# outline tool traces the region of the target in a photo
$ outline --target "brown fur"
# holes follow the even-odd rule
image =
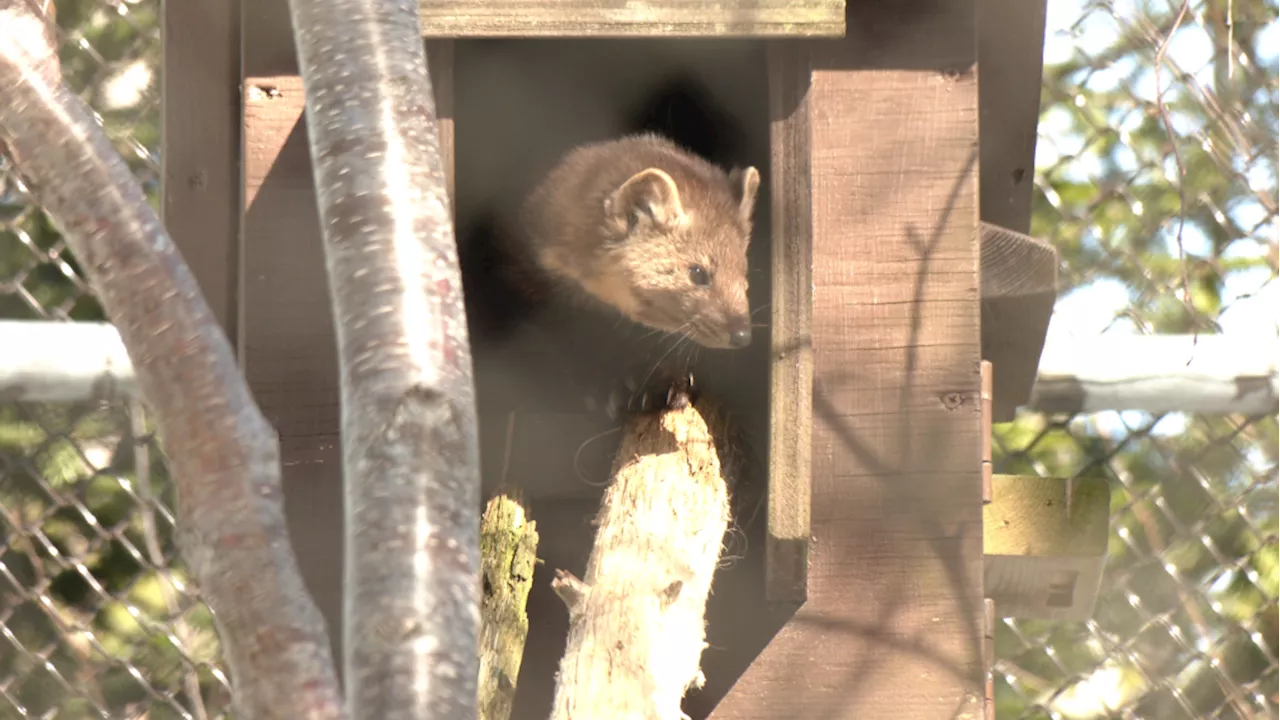
[[[655,135],[638,135],[579,147],[569,152],[528,197],[522,209],[522,224],[531,260],[547,275],[565,285],[574,286],[639,323],[666,332],[684,335],[709,348],[743,347],[750,338],[750,314],[747,299],[747,250],[760,174],[750,167],[727,172]]]

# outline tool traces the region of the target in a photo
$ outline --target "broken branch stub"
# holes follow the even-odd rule
[[[528,631],[527,600],[533,579],[538,539],[536,523],[527,519],[524,508],[516,497],[500,494],[488,502],[481,522],[481,565],[483,576],[483,594],[480,638],[479,713],[480,720],[507,720],[512,713],[519,671]]]
[[[552,585],[570,611],[570,629],[554,699],[552,720],[681,719],[681,701],[688,688],[701,686],[700,656],[705,646],[705,607],[730,517],[727,482],[719,450],[724,433],[723,416],[704,403],[632,417],[625,428],[623,440],[597,521],[599,529],[583,580],[561,570]]]

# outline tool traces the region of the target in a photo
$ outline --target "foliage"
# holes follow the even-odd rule
[[[1117,282],[1124,290],[1109,327],[1115,332],[1220,332],[1222,316],[1249,299],[1241,286],[1266,290],[1276,277],[1273,241],[1277,226],[1277,71],[1275,50],[1263,48],[1267,31],[1276,38],[1275,0],[1195,1],[1168,48],[1161,84],[1171,135],[1156,96],[1153,67],[1180,9],[1178,3],[1088,2],[1068,33],[1075,47],[1068,57],[1045,67],[1032,234],[1052,240],[1062,255],[1063,293],[1080,295]],[[1006,620],[997,633],[997,716],[1001,718],[1244,718],[1276,716],[1278,675],[1277,423],[1274,415],[1258,418],[1173,415],[1160,417],[1130,412],[1052,418],[1027,412],[994,431],[1000,472],[1106,477],[1112,487],[1112,540],[1095,617],[1087,625]],[[1177,241],[1181,224],[1185,264]]]
[[[218,668],[218,646],[210,614],[186,579],[174,548],[173,489],[139,407],[0,404],[0,720],[23,717],[135,717],[141,713],[156,718],[216,717],[230,704],[226,678]],[[65,80],[98,114],[109,136],[136,173],[154,206],[159,196],[159,133],[160,3],[155,0],[108,2],[101,0],[57,0],[61,63]],[[56,229],[26,193],[22,182],[0,155],[0,319],[103,320],[102,311]]]

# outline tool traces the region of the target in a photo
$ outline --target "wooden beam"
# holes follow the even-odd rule
[[[1057,277],[1058,257],[1056,249],[1046,242],[985,222],[981,225],[982,354],[984,359],[991,362],[995,371],[993,422],[1006,422],[1014,419],[1016,408],[1027,403],[1030,398],[1057,295]]]
[[[987,596],[993,600],[1001,616],[1061,621],[1085,621],[1091,617],[1100,586],[1110,536],[1109,523],[1110,488],[1103,478],[1052,478],[997,475],[993,477],[993,500],[983,511],[984,576]]]
[[[808,48],[798,42],[780,41],[770,43],[767,52],[771,138],[772,300],[771,304],[770,431],[767,544],[766,549],[766,598],[769,602],[798,606],[806,600],[811,526],[811,465],[813,374],[812,322],[813,252],[809,117],[807,104],[810,76]]]
[[[342,638],[341,609],[343,530],[338,371],[318,216],[303,118],[304,100],[301,79],[295,74],[244,77],[244,191],[246,211],[243,221],[241,354],[245,374],[261,410],[279,434],[286,512],[292,541],[303,576],[328,625],[335,658],[341,658]],[[246,37],[258,34],[246,25]]]
[[[426,42],[425,47],[427,55],[428,68],[435,102],[441,154],[446,177],[447,190],[450,199],[456,208],[455,193],[455,122],[454,95],[454,41],[440,39]]]
[[[241,206],[239,168],[240,146],[240,3],[162,3],[163,88],[161,213],[164,224],[192,271],[211,310],[235,346],[238,338],[238,259]]]
[[[980,137],[981,166],[980,207],[981,219],[1019,233],[1030,233],[1030,225],[1034,162],[1042,83],[1043,52],[1047,0],[978,0]]]
[[[807,600],[715,711],[723,718],[922,718],[981,717],[984,696],[980,435],[980,372],[976,16],[973,0],[851,3],[845,40],[812,44],[812,74],[806,112],[811,132],[813,252],[813,346],[812,531]]]
[[[725,2],[690,2],[678,0],[654,0],[647,2],[632,2],[628,0],[460,0],[420,0],[422,30],[426,37],[745,37],[841,37],[844,32],[844,0],[736,0]]]

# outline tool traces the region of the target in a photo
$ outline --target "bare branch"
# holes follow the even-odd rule
[[[52,78],[48,68],[56,61],[24,37],[24,0],[0,0],[0,127],[0,134],[38,199],[60,227],[104,307],[120,331],[145,398],[153,409],[178,491],[179,546],[217,620],[237,695],[237,712],[252,718],[341,718],[340,698],[323,621],[303,584],[288,539],[282,512],[278,447],[274,432],[254,403],[229,346],[183,260],[145,198],[138,183],[83,103]]]
[[[434,106],[415,0],[291,0],[290,7],[306,97],[306,115],[341,365],[342,434],[346,488],[345,679],[351,711],[355,718],[474,718],[477,700],[480,553],[478,445],[469,341]]]

